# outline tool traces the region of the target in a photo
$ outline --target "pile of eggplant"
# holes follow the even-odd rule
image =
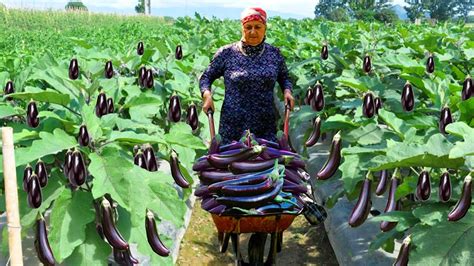
[[[247,130],[239,141],[234,141],[230,144],[220,145],[220,138],[218,134],[212,139],[208,154],[197,159],[192,169],[197,172],[200,180],[200,185],[195,192],[196,196],[202,198],[201,208],[213,214],[237,216],[254,215],[264,215],[282,213],[290,213],[295,214],[300,213],[304,206],[304,202],[300,196],[307,194],[307,182],[309,175],[306,171],[304,162],[299,155],[291,151],[289,146],[257,137]]]

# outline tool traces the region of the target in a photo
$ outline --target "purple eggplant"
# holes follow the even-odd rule
[[[401,103],[404,111],[409,112],[413,110],[415,103],[415,98],[414,94],[413,89],[409,81],[407,81],[403,88],[402,94],[401,97]]]
[[[263,171],[272,168],[275,164],[275,160],[273,159],[269,159],[271,160],[255,161],[240,161],[232,162],[229,167],[229,169],[232,173],[237,174],[249,173]]]
[[[366,178],[363,183],[358,200],[352,211],[352,212],[349,218],[349,225],[352,227],[357,227],[361,225],[367,218],[372,205],[372,202],[370,197],[371,193],[371,179]]]
[[[223,169],[227,169],[230,164],[234,162],[247,160],[260,154],[263,150],[262,146],[255,146],[252,148],[244,148],[239,152],[235,154],[229,155],[225,155],[213,154],[209,155],[207,159],[211,165],[217,168]]]
[[[173,149],[171,152],[170,158],[170,162],[171,172],[173,178],[176,183],[176,184],[182,188],[188,188],[190,185],[188,181],[186,180],[181,172],[180,168],[180,164],[179,160],[178,155]]]
[[[313,110],[318,112],[322,110],[324,110],[323,109],[325,105],[324,93],[322,85],[318,81],[315,86],[314,89],[314,95],[311,102],[310,101]]]
[[[140,148],[139,150],[134,157],[134,164],[144,169],[147,169],[146,158]]]
[[[146,211],[145,226],[147,234],[147,239],[150,246],[153,250],[154,252],[163,257],[169,256],[170,252],[169,250],[162,242],[157,231],[154,215],[151,211],[147,209]]]
[[[429,173],[426,171],[422,171],[419,176],[417,186],[416,195],[419,200],[425,201],[429,199],[431,193],[431,189],[430,178]]]
[[[242,196],[230,197],[218,197],[217,200],[220,203],[225,205],[229,207],[238,207],[246,209],[254,208],[259,207],[273,200],[280,192],[283,186],[283,179],[278,179],[273,189],[263,194],[256,196],[248,196],[240,197]]]
[[[224,186],[231,185],[247,185],[256,184],[262,182],[266,179],[269,174],[271,174],[274,169],[275,168],[273,168],[261,172],[243,175],[235,176],[238,178],[233,179],[225,180],[218,182],[212,184],[208,186],[209,191],[214,192],[219,192]]]
[[[276,149],[272,147],[268,147],[264,144],[265,148],[261,154],[263,159],[264,156],[266,160],[267,159],[275,159],[280,158],[284,156],[289,156],[297,158],[300,158],[300,155],[296,153],[289,151]]]
[[[116,227],[114,223],[113,216],[113,212],[114,212],[110,203],[107,199],[103,198],[101,205],[101,223],[103,230],[104,235],[108,242],[112,247],[122,251],[128,249],[129,245],[123,238]]]
[[[152,69],[148,69],[146,72],[144,82],[144,87],[150,89],[154,87],[154,80],[153,73]]]
[[[107,101],[107,113],[109,114],[114,113],[114,103],[112,98],[108,98]]]
[[[212,170],[208,171],[203,171],[199,172],[199,178],[202,184],[207,185],[208,185],[222,181],[235,179],[242,176],[243,175],[235,175],[228,171],[215,170]]]
[[[39,160],[38,160],[35,167],[35,172],[38,177],[39,182],[41,187],[43,188],[47,185],[48,179],[48,173],[46,167],[46,166],[43,161]]]
[[[4,91],[4,95],[6,95],[11,94],[15,92],[14,88],[14,84],[13,81],[8,81],[5,86]],[[11,99],[13,98],[9,97],[4,98],[8,101],[13,100]]]
[[[200,186],[195,190],[194,195],[197,197],[206,197],[211,195],[211,192],[209,190],[207,185],[202,185]]]
[[[448,202],[451,197],[451,185],[450,176],[448,172],[444,172],[441,177],[440,179],[439,188],[439,197],[440,201],[444,202]]]
[[[179,122],[181,118],[181,110],[179,96],[175,94],[171,96],[169,102],[169,106],[168,117],[170,121],[175,122]]]
[[[389,174],[388,170],[383,170],[380,172],[379,181],[376,190],[376,195],[380,196],[385,193],[387,187],[387,183]]]
[[[460,198],[454,207],[448,215],[448,220],[451,221],[455,221],[459,220],[464,217],[471,206],[472,197],[472,193],[471,188],[472,179],[470,175],[468,175],[464,180],[461,196]]]
[[[308,138],[304,145],[307,147],[311,147],[316,144],[319,139],[320,135],[321,119],[318,115],[313,121],[313,126],[311,134]]]
[[[158,170],[158,167],[154,151],[152,146],[148,144],[144,145],[143,155],[145,158],[146,169],[149,171],[153,172]]]
[[[426,63],[426,71],[429,73],[433,73],[435,69],[435,65],[434,58],[432,53],[430,53]]]
[[[298,184],[293,182],[288,179],[284,179],[284,184],[282,190],[293,194],[298,194],[307,193],[307,187],[303,184]]]
[[[449,107],[444,107],[441,111],[439,122],[439,129],[442,134],[448,134],[445,129],[447,125],[453,122],[451,112]]]
[[[208,211],[213,208],[219,205],[220,205],[214,197],[208,197],[210,198],[203,199],[201,202],[201,208],[207,211]]]
[[[363,115],[368,118],[372,118],[374,116],[375,112],[375,106],[373,94],[371,92],[364,94],[363,103]]]
[[[316,176],[318,180],[325,180],[329,178],[336,173],[337,170],[339,166],[341,159],[341,150],[342,142],[341,138],[340,133],[337,133],[333,138],[328,159],[324,165],[317,174],[317,176]]]
[[[88,131],[86,125],[81,125],[79,131],[78,138],[78,142],[81,146],[86,147],[89,145],[90,139]]]
[[[324,43],[321,49],[321,54],[320,52],[321,58],[321,59],[325,60],[328,59],[328,48],[326,43]]]
[[[257,136],[256,140],[259,144],[260,145],[265,145],[267,147],[276,149],[280,150],[280,146],[279,143],[271,141],[261,138],[258,138]]]
[[[471,97],[474,96],[474,83],[470,75],[467,75],[465,81],[464,79],[463,86],[461,95],[462,101],[467,100]]]
[[[82,154],[79,150],[77,150],[72,153],[72,169],[70,169],[70,173],[72,176],[74,181],[73,185],[80,186],[85,183],[87,176],[87,170]]]
[[[375,109],[375,113],[378,114],[379,108],[380,110],[383,106],[383,102],[381,98],[380,97],[376,97],[374,100]]]
[[[110,79],[113,77],[114,73],[113,64],[112,66],[112,61],[108,60],[110,61],[107,61],[105,65],[104,74],[105,78]]]
[[[42,193],[40,184],[38,176],[33,172],[29,179],[28,186],[27,184],[28,189],[27,194],[27,200],[28,204],[31,208],[35,208],[35,209],[40,207],[42,202]]]
[[[49,243],[48,236],[45,219],[41,214],[39,214],[36,221],[36,237],[34,243],[38,258],[43,265],[50,266],[55,265],[56,261],[53,253]]]
[[[309,87],[306,92],[306,94],[304,100],[305,105],[310,105],[312,100],[314,96],[314,92],[313,88]]]
[[[190,125],[191,128],[194,132],[198,127],[199,123],[198,112],[197,114],[197,109],[194,103],[190,103],[192,104],[187,108],[187,114],[186,121],[188,125]]]
[[[39,123],[38,112],[37,106],[35,102],[36,101],[31,100],[28,104],[27,109],[27,123],[30,127],[34,128],[38,127]]]
[[[71,172],[72,168],[72,150],[68,149],[65,155],[65,158],[63,167],[63,171],[66,177],[69,178],[69,172]]]
[[[221,138],[219,134],[216,134],[211,140],[208,152],[208,155],[214,154],[219,152],[221,140]]]
[[[302,182],[301,176],[300,175],[298,171],[294,169],[289,168],[285,168],[285,174],[284,178],[298,184]]]
[[[221,214],[226,210],[226,206],[224,205],[219,205],[209,210],[208,212],[214,214]]]
[[[29,190],[28,187],[29,180],[33,172],[33,170],[29,163],[27,165],[24,170],[23,175],[23,188],[26,193]]]
[[[70,62],[69,67],[69,78],[73,80],[74,80],[78,79],[79,75],[79,68],[77,59],[73,58]]]
[[[97,116],[99,118],[107,114],[107,100],[106,95],[104,92],[100,92],[97,98],[97,100],[95,108],[95,112]]]
[[[180,60],[183,58],[183,54],[182,47],[181,45],[177,45],[175,51],[175,59]]]
[[[393,176],[392,176],[387,203],[385,208],[384,213],[390,213],[388,212],[399,210],[400,207],[399,200],[396,200],[396,191],[398,184],[398,180],[395,175]],[[397,224],[397,222],[383,221],[382,221],[380,225],[381,231],[386,232],[392,230]]]
[[[366,54],[363,60],[363,69],[365,73],[369,73],[371,70],[372,65],[371,64],[371,59],[369,55],[367,54]]]
[[[144,54],[144,46],[143,42],[140,41],[137,46],[137,54],[140,55],[140,56]]]
[[[249,196],[258,195],[264,193],[272,188],[273,183],[272,178],[268,177],[262,182],[257,184],[245,185],[227,185],[223,187],[219,193],[225,196]]]
[[[410,236],[406,237],[408,238],[405,238],[401,247],[397,258],[394,264],[392,265],[397,266],[407,266],[409,261],[409,253],[411,242]]]
[[[146,77],[147,71],[146,67],[143,66],[139,69],[138,74],[138,83],[142,88],[145,87]]]
[[[202,160],[196,161],[193,165],[192,170],[195,171],[206,171],[210,170],[215,169],[209,162],[207,159],[206,160]]]

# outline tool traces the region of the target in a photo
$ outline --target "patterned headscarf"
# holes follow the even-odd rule
[[[256,7],[252,8],[247,8],[242,11],[241,16],[241,23],[244,24],[249,21],[259,21],[263,23],[264,24],[266,24],[267,15],[265,11],[263,9]]]

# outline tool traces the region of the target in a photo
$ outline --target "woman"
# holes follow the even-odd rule
[[[285,102],[290,102],[290,108],[293,108],[294,102],[292,95],[292,85],[289,79],[287,67],[279,49],[265,42],[266,22],[267,16],[265,11],[260,8],[247,8],[241,13],[242,37],[240,41],[219,48],[208,67],[200,78],[200,88],[203,99],[203,110],[207,113],[208,109],[214,109],[211,91],[211,84],[219,77],[224,76],[225,96],[221,112],[219,132],[222,138],[222,144],[229,143],[233,140],[238,140],[244,131],[248,129],[258,137],[276,142],[276,115],[273,104],[273,90],[277,80],[284,94]]]

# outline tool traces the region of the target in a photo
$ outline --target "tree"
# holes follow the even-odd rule
[[[138,0],[138,4],[135,7],[135,11],[138,13],[145,13],[145,5],[144,1],[146,0]]]
[[[329,19],[328,16],[332,16],[336,13],[333,12],[340,13],[340,11],[336,11],[336,9],[343,7],[345,3],[345,1],[331,0],[320,0],[318,4],[319,5],[316,5],[314,13],[316,17],[323,17]]]
[[[374,15],[374,18],[378,21],[386,23],[392,23],[398,20],[399,18],[395,11],[389,8],[385,8],[380,10]]]
[[[468,15],[470,11],[474,9],[474,0],[405,0],[406,3],[411,4],[405,8],[408,16],[412,21],[424,15],[424,13],[428,13],[432,19],[436,19],[441,21],[448,20],[457,16],[463,17],[464,20],[467,20]]]
[[[74,1],[69,1],[65,8],[68,11],[88,11],[87,7],[83,4],[81,0],[72,0]]]
[[[388,7],[388,3],[392,0],[338,0],[334,1],[330,0],[320,0],[318,4],[315,8],[315,12],[314,12],[317,17],[323,17],[330,20],[338,21],[345,20],[349,20],[349,18],[344,19],[340,16],[346,15],[345,14],[355,18],[367,21],[373,21],[376,14],[382,10]]]

